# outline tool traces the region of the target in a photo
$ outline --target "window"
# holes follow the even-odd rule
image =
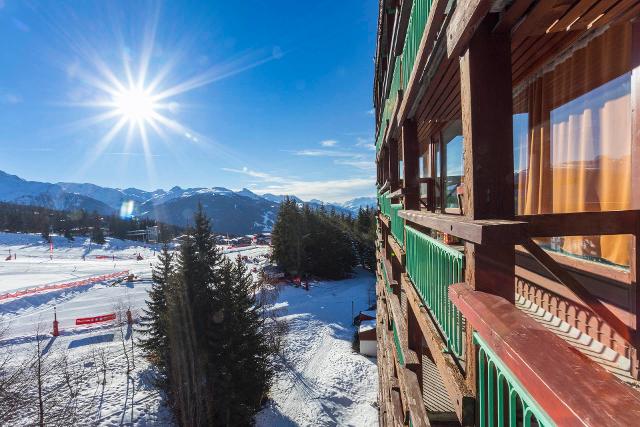
[[[463,142],[461,121],[457,120],[446,127],[442,134],[445,147],[446,173],[444,185],[445,191],[445,208],[459,208],[457,189],[462,183],[463,171],[464,167],[463,162]]]
[[[513,126],[514,134],[514,156],[516,188],[516,208],[518,214],[536,214],[623,210],[631,207],[631,122],[630,25],[626,24],[611,28],[582,45],[515,90]],[[631,247],[630,236],[573,236],[542,241],[547,248],[573,255],[623,266],[629,266]]]

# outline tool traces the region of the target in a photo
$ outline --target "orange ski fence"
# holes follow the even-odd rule
[[[47,285],[24,289],[15,292],[0,294],[0,300],[23,297],[21,296],[36,294],[42,292],[78,287],[102,282],[113,279],[124,278],[130,275],[128,270],[86,278],[81,280],[70,282]]]

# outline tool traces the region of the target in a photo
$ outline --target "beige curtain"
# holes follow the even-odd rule
[[[630,53],[630,25],[622,25],[608,30],[577,51],[553,69],[533,81],[520,96],[526,99],[514,100],[514,105],[526,106],[529,122],[525,153],[522,149],[519,161],[525,164],[525,172],[518,175],[518,212],[522,214],[558,213],[620,210],[629,209],[631,205],[631,160]],[[582,236],[563,238],[562,250],[576,255],[601,258],[619,265],[630,265],[631,236]]]

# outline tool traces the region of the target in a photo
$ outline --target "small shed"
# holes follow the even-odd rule
[[[369,310],[365,311],[361,311],[356,318],[356,321],[359,323],[363,321],[370,320],[374,320],[376,317],[376,310]]]
[[[364,355],[369,356],[376,357],[377,353],[376,328],[376,320],[375,319],[371,320],[365,320],[361,322],[359,327],[358,334],[359,341],[360,347],[360,353]]]

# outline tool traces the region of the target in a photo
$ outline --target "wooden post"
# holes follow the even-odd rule
[[[398,147],[398,143],[396,139],[391,139],[388,144],[389,148],[389,173],[390,191],[393,192],[399,188],[399,170]]]
[[[514,174],[512,128],[512,94],[511,49],[509,34],[491,32],[496,22],[496,16],[488,15],[484,19],[469,42],[469,46],[460,59],[461,99],[462,122],[464,142],[464,214],[471,219],[512,219],[514,215]],[[466,262],[465,271],[465,281],[471,288],[501,296],[513,304],[515,297],[515,249],[512,243],[484,245],[465,243]],[[476,359],[472,337],[472,328],[467,329],[467,385],[476,392]]]
[[[640,22],[636,21],[632,25],[632,41],[631,45],[632,51],[631,96],[632,117],[631,162],[631,209],[640,209]],[[640,288],[640,224],[636,223],[636,229],[632,241],[630,267],[631,271],[632,303],[636,319],[635,326],[636,332],[630,359],[632,364],[631,369],[634,378],[640,378]]]
[[[402,125],[402,145],[404,172],[404,177],[403,184],[405,192],[405,209],[420,210],[420,204],[419,169],[419,146],[416,123],[412,120],[408,119]]]

